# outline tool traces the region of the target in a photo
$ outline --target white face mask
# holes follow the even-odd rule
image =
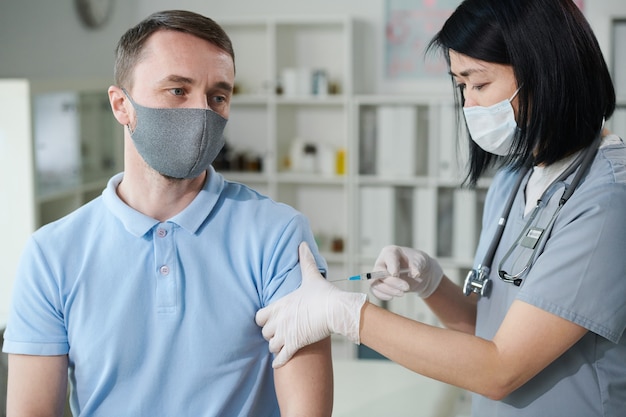
[[[517,127],[514,113],[511,102],[519,92],[520,87],[515,92],[510,99],[506,99],[489,107],[475,106],[463,108],[466,122],[473,141],[485,151],[500,156],[506,156],[510,151],[513,140]]]

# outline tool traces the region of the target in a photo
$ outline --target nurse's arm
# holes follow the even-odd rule
[[[36,356],[8,354],[7,417],[59,417],[63,416],[66,401],[68,378],[68,361],[66,355],[58,356]]]
[[[459,287],[444,275],[436,291],[429,297],[424,300],[430,309],[437,317],[442,324],[447,328],[460,331],[471,334],[475,334],[477,307],[477,296],[473,293],[469,296],[465,296]]]
[[[331,417],[333,402],[333,376],[330,337],[302,348],[283,366],[274,370],[275,387],[281,415],[285,417],[305,416],[310,417]]]
[[[517,300],[513,303],[502,324],[492,341],[459,331],[430,326],[400,316],[367,302],[361,311],[361,342],[398,363],[418,373],[480,394],[495,400],[500,400],[527,382],[583,337],[587,330],[576,324],[521,301]]]

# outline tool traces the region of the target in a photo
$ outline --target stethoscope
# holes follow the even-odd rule
[[[547,235],[562,207],[569,199],[584,177],[592,164],[600,144],[602,128],[594,141],[585,151],[580,153],[561,175],[560,175],[547,187],[530,214],[527,222],[516,241],[501,259],[498,269],[498,275],[502,281],[518,286],[522,284],[522,276],[528,272],[531,267],[542,238]],[[488,298],[493,284],[489,277],[491,266],[518,191],[532,164],[526,164],[516,181],[502,214],[498,221],[496,232],[482,261],[477,267],[469,271],[464,283],[463,292],[468,297],[472,292]],[[565,188],[557,207],[547,226],[543,228],[535,227],[534,222],[538,214],[547,204],[548,196],[552,194],[554,186],[563,181],[580,167],[569,186],[565,183]],[[503,267],[514,251],[519,245],[531,249],[530,257],[518,273],[511,274],[506,272]]]

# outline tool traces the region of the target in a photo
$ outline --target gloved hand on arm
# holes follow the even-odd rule
[[[271,366],[277,368],[285,364],[300,348],[329,337],[332,333],[344,335],[356,344],[360,344],[359,329],[361,310],[366,300],[366,294],[343,291],[324,279],[320,273],[307,243],[303,242],[299,247],[300,266],[302,273],[302,283],[298,289],[266,307],[259,310],[256,315],[256,323],[263,327],[262,332],[264,338],[269,341],[269,350],[276,355]]]
[[[388,271],[390,276],[380,279],[373,280],[370,284],[370,290],[376,297],[382,300],[389,300],[394,297],[399,297],[408,292],[414,292],[423,298],[428,298],[438,287],[443,277],[443,270],[437,261],[424,252],[416,249],[391,245],[382,249],[375,263],[374,271]],[[399,274],[401,269],[409,269],[408,276]]]

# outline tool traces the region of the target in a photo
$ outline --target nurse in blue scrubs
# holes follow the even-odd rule
[[[280,367],[300,348],[335,333],[364,344],[415,372],[473,392],[472,416],[623,416],[626,395],[626,255],[626,147],[621,138],[602,128],[615,109],[615,93],[608,69],[590,25],[571,0],[466,0],[456,9],[430,44],[430,49],[440,51],[446,59],[469,134],[469,166],[466,182],[469,187],[493,168],[497,170],[487,194],[480,239],[473,268],[463,286],[448,279],[437,260],[419,249],[395,246],[383,247],[373,269],[387,272],[386,277],[371,281],[371,293],[384,301],[399,296],[420,296],[438,317],[443,327],[435,327],[391,313],[367,301],[367,295],[342,291],[321,277],[306,244],[300,246],[300,260],[304,278],[301,288],[257,313],[257,320],[275,355],[274,366]],[[408,267],[409,275],[399,274]]]

